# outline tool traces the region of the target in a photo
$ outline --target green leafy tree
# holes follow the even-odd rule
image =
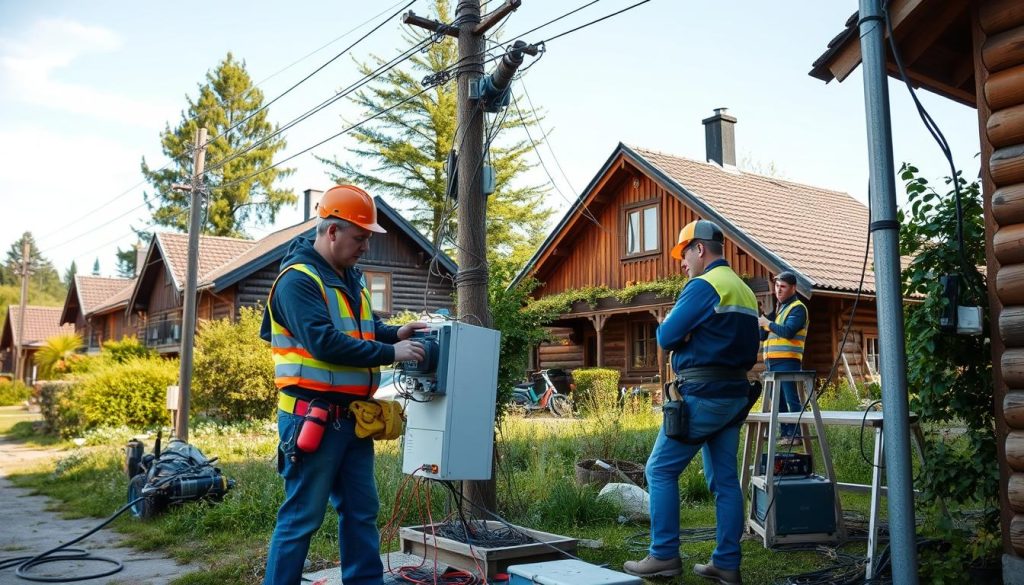
[[[194,136],[198,127],[207,127],[210,141],[207,148],[205,181],[209,194],[202,233],[220,236],[239,236],[245,234],[244,228],[249,221],[258,225],[273,222],[280,207],[298,200],[292,191],[273,187],[276,181],[291,174],[295,169],[277,168],[267,170],[273,163],[274,155],[287,145],[281,136],[273,136],[278,128],[269,121],[262,91],[254,87],[244,64],[229,54],[214,70],[207,73],[205,83],[200,85],[197,99],[187,97],[188,107],[182,114],[182,121],[172,130],[168,124],[161,134],[162,150],[174,164],[162,169],[152,169],[143,158],[141,166],[143,175],[153,188],[153,192],[144,193],[155,223],[182,231],[187,231],[190,193],[172,189],[172,184],[186,181],[192,176]],[[228,133],[229,128],[239,123],[239,127]]]
[[[353,131],[359,146],[349,151],[370,165],[365,167],[347,159],[319,159],[328,166],[328,173],[334,181],[356,184],[375,194],[384,194],[411,205],[411,221],[419,229],[443,246],[450,245],[457,232],[451,202],[446,197],[447,178],[444,166],[455,139],[457,115],[456,85],[452,83],[438,85],[413,98],[423,87],[420,81],[425,75],[451,68],[459,59],[454,39],[445,37],[409,59],[405,68],[395,67],[355,95],[354,102],[371,115],[395,108]],[[495,169],[496,191],[488,197],[488,261],[506,260],[520,267],[531,255],[546,235],[546,223],[552,212],[542,204],[546,189],[538,186],[522,186],[518,180],[532,166],[524,157],[532,147],[524,138],[518,141],[494,141],[486,161]],[[512,108],[490,120],[489,125],[500,130],[523,125],[516,110]],[[449,1],[435,0],[435,13],[439,21],[449,22]],[[375,56],[372,63],[360,63],[361,73],[368,74],[387,61]],[[424,37],[414,32],[405,37],[410,45],[420,42]],[[499,133],[497,138],[504,138],[512,132]],[[532,111],[523,114],[530,121]]]
[[[900,253],[914,258],[903,274],[904,295],[918,295],[922,302],[905,305],[908,386],[912,392],[910,408],[920,414],[923,421],[967,429],[953,438],[940,438],[929,443],[920,478],[926,502],[941,498],[955,516],[960,510],[981,508],[984,516],[973,534],[965,533],[949,518],[941,518],[936,526],[944,538],[954,541],[951,549],[922,563],[922,570],[946,582],[967,582],[961,572],[977,558],[991,555],[998,543],[998,493],[999,483],[994,428],[992,368],[985,276],[976,268],[985,264],[984,223],[979,183],[968,183],[958,174],[956,179],[961,190],[964,246],[961,253],[957,241],[957,213],[951,178],[946,178],[946,193],[940,194],[912,165],[904,164],[900,170],[908,196],[908,205],[900,211]],[[938,277],[947,274],[959,274],[961,290],[960,304],[982,307],[985,333],[976,337],[941,332],[939,325],[940,314],[949,306]]]
[[[137,232],[140,240],[123,251],[119,246],[116,252],[116,269],[119,276],[125,278],[131,278],[135,276],[137,267],[138,257],[138,251],[147,247],[152,236],[145,232]]]

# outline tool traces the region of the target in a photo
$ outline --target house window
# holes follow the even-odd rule
[[[658,208],[657,204],[642,206],[625,209],[626,255],[628,256],[645,254],[658,251],[660,247]]]
[[[879,370],[879,341],[877,337],[869,337],[865,336],[864,342],[865,354],[868,366],[872,374],[877,374]]]
[[[390,273],[364,272],[367,289],[369,290],[371,301],[371,306],[374,311],[385,313],[391,313],[391,277]]]
[[[631,338],[630,342],[631,352],[631,369],[637,370],[648,369],[657,369],[657,343],[655,334],[657,323],[651,322],[636,322],[631,324],[630,330]]]

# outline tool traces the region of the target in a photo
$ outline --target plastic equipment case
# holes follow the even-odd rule
[[[836,529],[834,510],[834,501],[835,495],[832,483],[817,474],[808,477],[782,476],[776,478],[775,502],[769,502],[765,491],[756,485],[753,493],[756,516],[755,520],[763,526],[767,513],[775,513],[776,534],[783,535],[822,533],[834,533]]]
[[[577,560],[563,560],[510,566],[507,571],[512,576],[509,585],[643,585],[642,579],[604,568],[599,567]]]

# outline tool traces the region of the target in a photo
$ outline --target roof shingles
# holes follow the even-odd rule
[[[750,173],[636,147],[629,147],[743,232],[777,255],[813,282],[814,288],[841,291],[856,291],[859,285],[868,228],[868,211],[865,205],[844,193]],[[863,292],[873,293],[875,289],[874,273],[869,263],[864,279]]]
[[[75,333],[73,324],[59,325],[63,307],[49,307],[26,305],[25,310],[26,318],[24,326],[25,346],[41,346],[51,337],[62,334],[71,334]],[[17,347],[19,338],[21,318],[20,306],[14,305],[8,308],[8,316],[7,323],[12,334],[13,345]]]

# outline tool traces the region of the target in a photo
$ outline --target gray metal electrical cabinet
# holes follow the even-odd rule
[[[482,480],[491,478],[496,391],[500,344],[500,332],[459,322],[433,323],[425,341],[437,345],[436,367],[408,374],[406,385],[414,397],[406,405],[407,420],[403,448],[403,473],[442,480]]]

